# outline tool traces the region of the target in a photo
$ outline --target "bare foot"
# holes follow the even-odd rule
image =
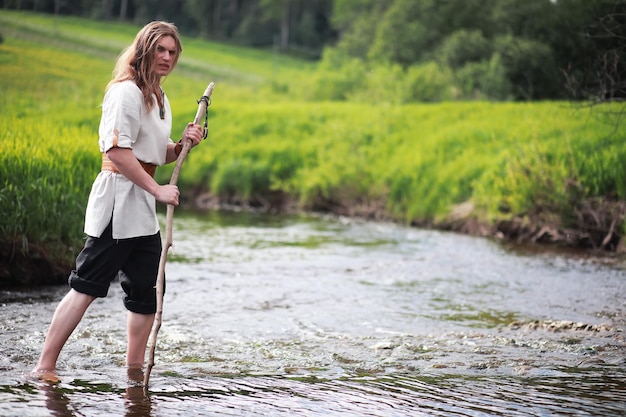
[[[30,376],[39,380],[43,382],[52,383],[57,383],[61,381],[58,375],[55,370],[40,370],[36,369],[31,372]]]

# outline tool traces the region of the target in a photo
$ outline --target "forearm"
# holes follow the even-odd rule
[[[154,196],[157,194],[159,186],[156,182],[143,168],[133,153],[131,149],[125,148],[112,148],[107,153],[107,155],[121,174],[135,184],[148,192]]]
[[[166,160],[166,164],[168,164],[177,160],[179,151],[176,147],[177,147],[177,143],[172,143],[167,145]]]

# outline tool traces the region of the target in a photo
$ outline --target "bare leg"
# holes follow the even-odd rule
[[[140,368],[144,365],[147,342],[151,332],[155,316],[154,314],[149,314],[147,315],[135,313],[129,311],[127,318],[127,334],[128,338],[127,353],[127,366],[133,368]]]
[[[34,371],[39,372],[48,371],[53,373],[56,368],[56,363],[62,349],[70,336],[82,318],[89,306],[96,298],[71,289],[69,293],[62,300],[57,307],[54,314],[47,334],[39,361]]]

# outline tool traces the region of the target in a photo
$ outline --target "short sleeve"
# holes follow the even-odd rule
[[[102,152],[106,152],[113,147],[132,148],[137,138],[140,126],[143,103],[143,97],[138,87],[133,82],[122,82],[113,85],[105,95],[102,107],[102,116],[99,131],[99,143]]]

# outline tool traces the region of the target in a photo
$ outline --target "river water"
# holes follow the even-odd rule
[[[69,341],[58,362],[61,381],[53,385],[35,380],[27,375],[36,362],[51,315],[67,288],[53,287],[0,292],[0,416],[538,416],[626,416],[626,278],[623,266],[602,264],[586,257],[556,252],[534,252],[468,236],[338,218],[297,215],[282,216],[228,212],[189,213],[176,211],[173,247],[168,255],[165,306],[148,393],[128,381],[125,368],[125,317],[119,285],[113,284],[107,298],[95,301]]]

